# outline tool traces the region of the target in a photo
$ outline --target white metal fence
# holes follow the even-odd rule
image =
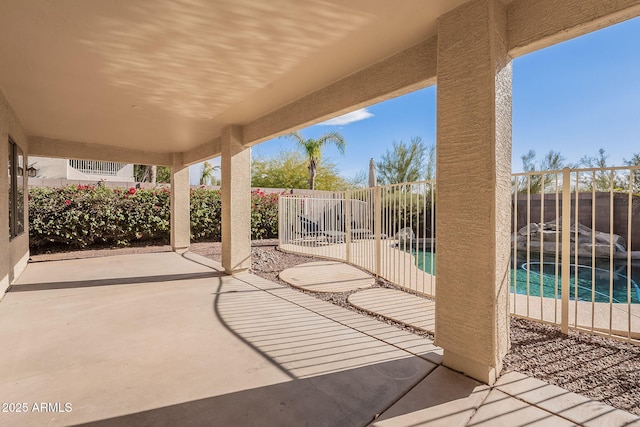
[[[120,170],[127,165],[124,163],[111,162],[101,161],[85,160],[69,159],[69,166],[83,173],[91,175],[97,175],[116,176]]]
[[[434,236],[435,222],[435,181],[419,182],[325,194],[317,197],[290,195],[280,196],[279,209],[279,232],[280,246],[283,250],[340,260],[356,265],[405,288],[431,296],[435,295],[435,267],[435,240]]]
[[[601,169],[574,169],[516,174],[513,178],[513,221],[514,225],[511,288],[511,312],[519,316],[560,325],[564,332],[571,328],[638,342],[640,337],[640,195],[633,194],[640,191],[640,167],[618,167]]]
[[[512,179],[513,215],[512,264],[510,305],[513,315],[559,325],[565,333],[569,327],[640,343],[640,203],[640,188],[640,166],[602,169],[572,169],[514,174]],[[436,181],[425,181],[312,196],[288,195],[280,196],[280,245],[283,250],[344,261],[360,267],[409,290],[430,296],[436,295],[436,224],[435,219]]]

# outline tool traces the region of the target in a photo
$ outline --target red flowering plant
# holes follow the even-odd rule
[[[190,200],[191,208],[191,236],[193,240],[209,240],[220,241],[221,237],[221,191],[199,187],[191,190],[191,196]]]
[[[191,192],[191,234],[193,240],[212,240],[219,241],[221,237],[221,216],[222,206],[220,189],[194,188]],[[264,239],[277,237],[278,225],[278,216],[277,212],[278,202],[278,194],[267,194],[259,189],[251,192],[251,239]]]
[[[29,206],[31,250],[35,253],[54,247],[82,248],[95,244],[127,245],[132,241],[154,239],[168,240],[169,232],[169,194],[154,190],[138,190],[134,188],[126,190],[113,189],[103,186],[90,186],[80,185],[55,189],[43,187],[30,189],[31,200]]]
[[[251,192],[251,203],[252,207],[251,220],[251,229],[252,239],[268,239],[277,237],[278,233],[278,202],[279,194],[275,193],[267,194],[259,188]]]
[[[170,189],[114,189],[104,186],[91,186],[77,185],[61,188],[34,187],[30,189],[29,217],[30,221],[30,242],[33,253],[42,252],[55,247],[81,249],[95,244],[127,245],[132,242],[151,241],[159,243],[169,243]],[[220,189],[194,188],[190,194],[192,240],[221,240],[221,198]],[[278,194],[268,194],[260,189],[251,193],[252,210],[251,229],[253,239],[260,239],[277,237],[278,223]]]

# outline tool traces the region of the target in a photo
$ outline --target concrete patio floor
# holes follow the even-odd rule
[[[440,365],[442,352],[428,340],[248,273],[232,277],[223,274],[218,263],[193,254],[155,253],[31,264],[0,303],[0,340],[3,349],[0,370],[0,395],[3,403],[26,404],[27,412],[0,412],[0,425],[168,425],[273,426],[331,425],[335,426],[480,425],[626,425],[637,420],[633,415],[514,373],[503,377],[497,387],[490,388]]]

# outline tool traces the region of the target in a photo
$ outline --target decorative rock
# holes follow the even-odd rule
[[[572,257],[577,252],[578,256],[594,256],[598,258],[609,258],[613,249],[614,256],[619,257],[627,252],[625,241],[621,236],[593,230],[580,223],[570,225],[570,247]],[[554,253],[561,250],[562,234],[561,218],[556,221],[544,223],[531,223],[514,233],[513,242],[519,250],[527,251],[527,245],[532,252]],[[529,242],[527,243],[527,236],[529,236]]]
[[[409,226],[398,231],[395,236],[395,239],[401,241],[407,241],[415,239],[415,234],[411,228]]]

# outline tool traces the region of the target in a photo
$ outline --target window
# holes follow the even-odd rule
[[[24,233],[24,155],[22,150],[10,137],[9,142],[8,165],[9,195],[9,227],[10,239]]]

